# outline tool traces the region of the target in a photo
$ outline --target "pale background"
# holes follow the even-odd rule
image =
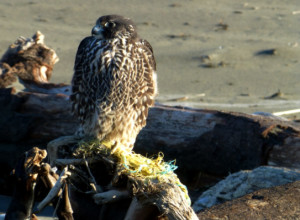
[[[92,27],[99,16],[110,14],[120,14],[131,18],[137,25],[139,35],[149,41],[153,47],[157,63],[159,94],[157,100],[168,104],[192,106],[202,108],[241,111],[251,113],[257,111],[273,112],[300,108],[300,0],[254,0],[249,2],[237,0],[187,0],[183,1],[151,0],[144,1],[134,0],[105,0],[101,1],[91,0],[34,0],[30,1],[18,0],[1,0],[0,5],[0,54],[4,53],[9,44],[21,35],[28,37],[32,36],[36,30],[40,30],[46,36],[45,43],[56,51],[60,59],[55,67],[51,81],[70,83],[75,55],[79,43],[84,37],[89,35]],[[276,49],[276,55],[255,55],[259,50]],[[209,56],[213,68],[205,68],[201,60],[203,56]],[[279,91],[285,95],[275,99],[263,99]],[[227,30],[222,30],[219,24],[228,25]]]

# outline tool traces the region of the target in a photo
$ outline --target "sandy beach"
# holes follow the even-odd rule
[[[79,42],[86,36],[90,35],[91,28],[99,16],[110,14],[120,14],[131,18],[137,25],[139,35],[149,41],[153,47],[157,63],[159,91],[158,102],[175,105],[183,105],[202,108],[239,111],[251,113],[257,111],[274,112],[300,108],[300,29],[298,28],[300,19],[300,2],[296,0],[284,1],[280,0],[243,2],[238,0],[225,0],[221,2],[216,0],[204,1],[191,0],[187,1],[145,1],[131,0],[127,1],[115,0],[94,1],[67,0],[58,2],[39,0],[25,1],[17,0],[11,1],[5,0],[0,2],[0,26],[1,30],[0,53],[4,53],[8,45],[21,35],[27,37],[39,30],[46,36],[45,43],[56,51],[60,59],[55,67],[51,81],[58,82],[70,83],[75,55]]]

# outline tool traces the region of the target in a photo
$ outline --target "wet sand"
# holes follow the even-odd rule
[[[1,30],[0,53],[4,52],[9,44],[21,35],[28,37],[32,35],[36,30],[40,30],[46,36],[45,43],[57,51],[60,60],[55,67],[51,81],[70,83],[75,55],[79,43],[84,37],[89,35],[93,25],[99,16],[109,14],[120,14],[131,18],[136,22],[139,35],[149,41],[153,47],[157,63],[159,94],[157,101],[174,105],[182,105],[210,109],[241,111],[250,113],[258,111],[273,112],[300,108],[300,31],[299,27],[300,15],[300,1],[296,0],[283,1],[279,0],[242,2],[238,0],[172,1],[105,0],[101,1],[91,0],[84,1],[76,0],[68,0],[57,2],[42,0],[23,1],[19,0],[10,1],[6,0],[0,2],[0,26]],[[270,96],[280,90],[280,95],[274,97]]]

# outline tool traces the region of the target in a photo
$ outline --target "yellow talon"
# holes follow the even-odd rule
[[[120,149],[120,145],[121,144],[117,143],[111,146],[111,154],[113,154],[118,150]]]
[[[110,141],[103,140],[102,142],[101,140],[101,144],[102,144],[109,149],[111,149],[113,146],[115,144]]]

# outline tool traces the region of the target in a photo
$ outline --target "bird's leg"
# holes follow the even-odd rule
[[[119,141],[110,141],[108,145],[104,144],[106,146],[111,150],[111,154],[115,154],[117,151],[120,155],[121,152],[121,154],[126,153],[126,154],[130,152],[133,147],[133,145],[129,145],[129,146],[126,144],[118,140]]]
[[[121,144],[118,142],[115,143],[115,144],[111,146],[111,154],[113,154],[120,148]]]
[[[118,142],[104,139],[104,140],[101,141],[101,145],[102,144],[107,148],[111,150],[111,154],[113,154],[119,146],[120,144]]]
[[[106,148],[111,149],[115,143],[111,141],[107,140],[103,140],[102,139],[101,144],[103,144]]]

